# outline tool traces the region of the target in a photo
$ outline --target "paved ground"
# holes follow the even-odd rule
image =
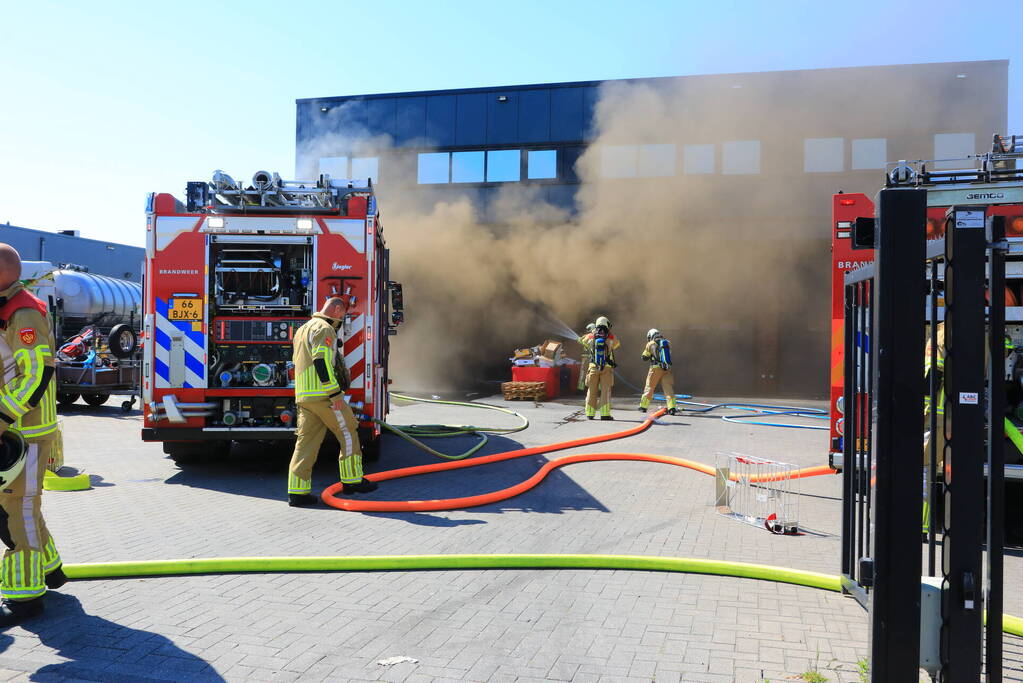
[[[47,618],[0,633],[0,680],[362,680],[778,681],[817,669],[831,681],[860,681],[856,664],[866,656],[867,614],[852,600],[833,593],[769,582],[698,575],[598,570],[475,571],[236,575],[74,582],[49,598]],[[459,511],[424,514],[355,514],[327,508],[291,509],[283,503],[287,454],[254,447],[236,448],[226,460],[177,465],[156,446],[139,442],[140,418],[110,407],[90,412],[83,406],[65,414],[67,461],[91,473],[95,488],[83,493],[47,493],[43,507],[67,563],[191,557],[451,553],[614,553],[749,561],[838,573],[839,479],[825,476],[803,482],[799,514],[808,534],[783,538],[721,516],[712,508],[713,479],[689,470],[651,463],[609,462],[579,464],[555,471],[539,488],[503,503]],[[641,436],[571,452],[640,452],[670,454],[712,463],[717,452],[736,451],[805,465],[820,464],[826,456],[826,432],[741,426],[707,416],[668,417]],[[446,498],[503,488],[532,474],[544,457],[531,458],[386,483],[374,498]],[[614,423],[579,420],[576,405],[509,403],[532,420],[530,430],[491,441],[483,454],[614,431],[639,421],[623,404]],[[511,418],[488,412],[417,405],[394,409],[394,423],[458,422],[509,423]],[[380,469],[435,461],[388,436]],[[1023,644],[1009,638],[1007,679],[1020,678]],[[336,467],[323,456],[314,476],[318,488],[336,481]],[[1023,576],[1023,558],[1006,558],[1010,580]],[[1009,595],[1007,611],[1023,615],[1023,598]],[[419,660],[386,666],[376,662],[399,655]],[[464,441],[440,444],[448,450],[464,450]]]

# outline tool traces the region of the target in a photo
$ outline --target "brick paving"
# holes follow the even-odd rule
[[[599,570],[483,570],[456,571],[218,575],[72,582],[49,597],[47,617],[0,633],[0,680],[351,681],[779,681],[817,668],[831,681],[860,681],[856,663],[866,656],[867,616],[853,600],[831,592],[767,582],[701,575]],[[140,416],[109,407],[91,411],[80,405],[64,415],[67,462],[92,474],[94,488],[86,492],[45,494],[47,520],[68,563],[193,557],[453,553],[611,553],[739,560],[838,573],[839,478],[803,480],[799,512],[808,535],[783,538],[720,516],[712,508],[713,479],[689,470],[639,461],[576,464],[556,471],[537,489],[502,503],[453,512],[355,514],[327,508],[291,509],[282,502],[288,453],[255,446],[236,447],[227,459],[176,464],[156,445],[139,442]],[[641,436],[569,452],[643,452],[676,455],[712,464],[717,451],[738,451],[806,466],[826,460],[826,432],[750,427],[690,414],[663,420]],[[373,498],[447,498],[498,489],[522,480],[547,459],[538,457],[384,483]],[[578,420],[577,405],[491,401],[523,411],[533,423],[528,431],[492,440],[482,454],[615,431],[640,420],[623,400],[614,423]],[[394,423],[463,422],[506,424],[511,418],[483,411],[413,404],[393,410]],[[387,437],[378,470],[435,461],[395,438]],[[1007,680],[1023,672],[1022,641],[1006,640]],[[336,468],[325,455],[315,469],[315,487],[336,482]],[[1023,558],[1007,557],[1008,582],[1023,575]],[[1023,615],[1023,596],[1008,594],[1006,611]],[[418,661],[384,666],[376,662],[401,655]],[[464,450],[467,439],[439,444],[446,450]]]

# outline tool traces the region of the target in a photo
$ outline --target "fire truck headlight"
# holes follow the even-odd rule
[[[207,220],[207,227],[214,229],[221,229],[225,227],[225,219],[222,217],[212,217]]]
[[[299,218],[296,222],[297,230],[305,232],[313,232],[313,219],[309,218]]]
[[[836,400],[836,409],[839,414],[844,414],[844,396],[839,396]]]
[[[835,429],[839,435],[844,435],[844,418],[839,418],[835,423]]]

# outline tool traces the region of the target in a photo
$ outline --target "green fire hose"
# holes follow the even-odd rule
[[[519,413],[503,407],[480,403],[425,399],[391,392],[392,397],[408,401],[444,405],[450,405],[485,409],[499,411],[519,418],[522,424],[512,427],[484,427],[472,425],[427,424],[423,425],[395,425],[376,419],[372,420],[397,436],[434,456],[449,460],[459,460],[467,458],[479,451],[489,440],[489,434],[509,434],[525,430],[529,425],[529,420]],[[459,436],[462,435],[475,435],[481,438],[471,449],[459,454],[446,454],[436,450],[421,441],[421,439]]]
[[[78,580],[235,573],[450,570],[473,569],[589,569],[679,572],[765,580],[839,592],[841,588],[840,577],[816,572],[750,563],[693,558],[616,555],[562,554],[463,554],[455,555],[357,556],[331,557],[269,557],[205,558],[73,564],[64,564],[64,570],[69,578]],[[1023,637],[1023,619],[1009,615],[1003,615],[1003,632]]]

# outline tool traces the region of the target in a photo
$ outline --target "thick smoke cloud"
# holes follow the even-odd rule
[[[720,142],[720,137],[700,129],[720,129],[720,114],[711,103],[694,102],[677,83],[660,85],[617,83],[603,86],[593,122],[596,138],[575,164],[579,182],[575,214],[547,203],[539,187],[510,183],[487,208],[486,221],[470,197],[438,199],[428,187],[416,185],[414,162],[389,156],[387,139],[366,139],[339,109],[326,127],[349,132],[345,140],[323,136],[299,151],[299,159],[314,162],[341,149],[380,155],[384,178],[377,188],[386,238],[391,249],[392,277],[404,284],[407,323],[392,341],[392,375],[396,387],[425,390],[467,388],[506,378],[511,349],[540,343],[560,321],[578,331],[600,314],[610,315],[622,340],[622,374],[640,385],[646,368],[638,359],[648,327],[659,327],[673,339],[678,388],[706,394],[755,386],[758,354],[773,354],[781,343],[806,343],[811,353],[824,354],[817,341],[779,341],[780,298],[788,312],[818,306],[811,314],[827,319],[820,298],[805,294],[823,271],[798,267],[806,259],[820,259],[826,274],[827,252],[807,254],[807,240],[795,240],[787,227],[774,225],[770,240],[756,237],[757,226],[721,209],[735,203],[734,183],[703,182],[695,193],[678,160],[646,159],[644,154],[656,155],[658,145]],[[617,152],[639,155],[624,160],[624,174],[648,165],[664,177],[608,177]],[[726,248],[742,236],[754,240],[744,249]],[[777,192],[762,178],[753,193]],[[565,339],[573,356],[578,346]]]

